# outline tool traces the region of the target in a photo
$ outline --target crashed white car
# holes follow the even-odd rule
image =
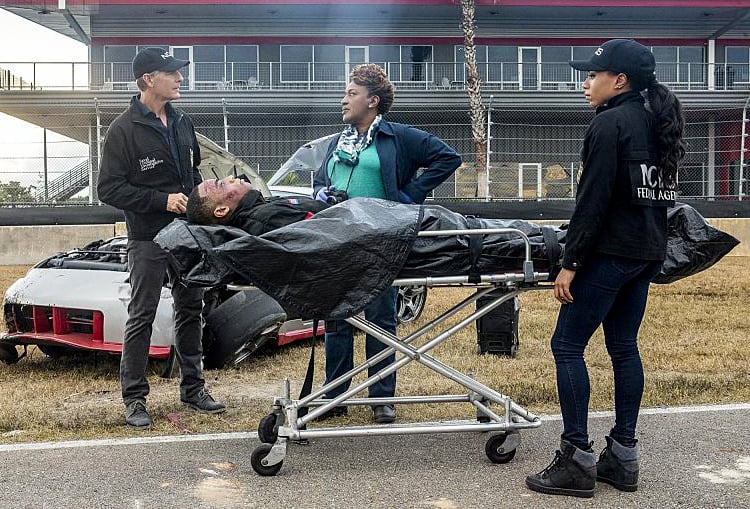
[[[93,242],[81,248],[54,255],[36,264],[25,276],[14,283],[4,295],[3,312],[7,332],[0,336],[0,362],[16,363],[28,345],[37,345],[41,351],[52,357],[83,351],[99,351],[117,354],[121,352],[130,293],[127,268],[126,237],[122,236]],[[258,289],[224,287],[207,290],[204,300],[204,366],[210,369],[241,362],[266,343],[282,345],[313,336],[312,320],[304,320],[299,317],[288,317],[277,302]],[[200,168],[203,178],[221,178],[230,174],[246,179],[265,196],[271,196],[269,188],[252,167],[203,136],[198,134],[202,156]],[[153,327],[149,357],[164,360],[164,376],[172,372],[174,361],[174,329],[171,292],[164,286]],[[423,294],[404,287],[399,296],[399,319],[406,322],[416,318],[424,303]],[[324,334],[322,321],[318,333]]]

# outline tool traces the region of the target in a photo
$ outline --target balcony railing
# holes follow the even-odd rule
[[[342,90],[346,84],[348,73],[353,64],[338,62],[195,62],[183,70],[185,90],[202,91],[297,90]],[[0,62],[0,69],[5,69],[6,79],[0,79],[0,90],[75,90],[136,91],[130,62]],[[484,90],[490,91],[567,91],[580,89],[584,74],[570,68],[567,62],[555,63],[498,62],[478,64]],[[750,63],[735,64],[674,63],[659,62],[656,69],[657,79],[676,90],[750,90]],[[459,62],[376,62],[386,69],[392,82],[399,89],[443,90],[462,90],[465,85],[464,63]]]

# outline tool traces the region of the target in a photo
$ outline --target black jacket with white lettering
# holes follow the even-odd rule
[[[309,219],[314,214],[329,207],[327,203],[307,197],[279,197],[265,198],[259,191],[252,189],[240,201],[230,217],[228,224],[239,228],[253,235],[259,235],[301,220]]]
[[[179,215],[166,210],[168,195],[172,193],[182,193],[188,196],[192,190],[202,180],[198,168],[201,159],[199,146],[191,119],[181,111],[167,104],[176,123],[176,141],[179,153],[179,163],[174,160],[167,140],[150,122],[135,102],[139,96],[135,96],[131,101],[130,107],[115,119],[108,129],[103,148],[97,192],[101,201],[124,211],[129,239],[138,240],[152,240],[158,231]]]
[[[656,123],[653,114],[645,109],[643,96],[637,92],[630,92],[612,98],[607,106],[599,108],[586,133],[582,153],[582,166],[574,211],[567,232],[562,267],[575,270],[582,267],[594,252],[643,260],[663,260],[665,256],[667,227],[667,207],[674,204],[674,190],[667,188],[659,178]]]

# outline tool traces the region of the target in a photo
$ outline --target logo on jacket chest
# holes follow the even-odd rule
[[[143,172],[144,171],[152,170],[153,169],[164,162],[164,160],[150,157],[145,157],[147,158],[139,159],[140,170]]]

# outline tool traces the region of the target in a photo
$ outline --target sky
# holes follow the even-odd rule
[[[4,10],[0,9],[0,67],[22,75],[28,82],[33,80],[23,74],[28,74],[28,66],[11,66],[8,62],[85,62],[89,59],[87,46]],[[43,130],[37,127],[4,114],[0,112],[0,182],[15,180],[20,181],[22,186],[39,185],[38,169],[43,167],[42,159],[43,149]],[[86,146],[48,132],[48,154],[50,171],[67,169],[77,163],[71,156],[86,153]],[[36,81],[42,85],[55,86],[56,75],[46,75],[37,73]]]

